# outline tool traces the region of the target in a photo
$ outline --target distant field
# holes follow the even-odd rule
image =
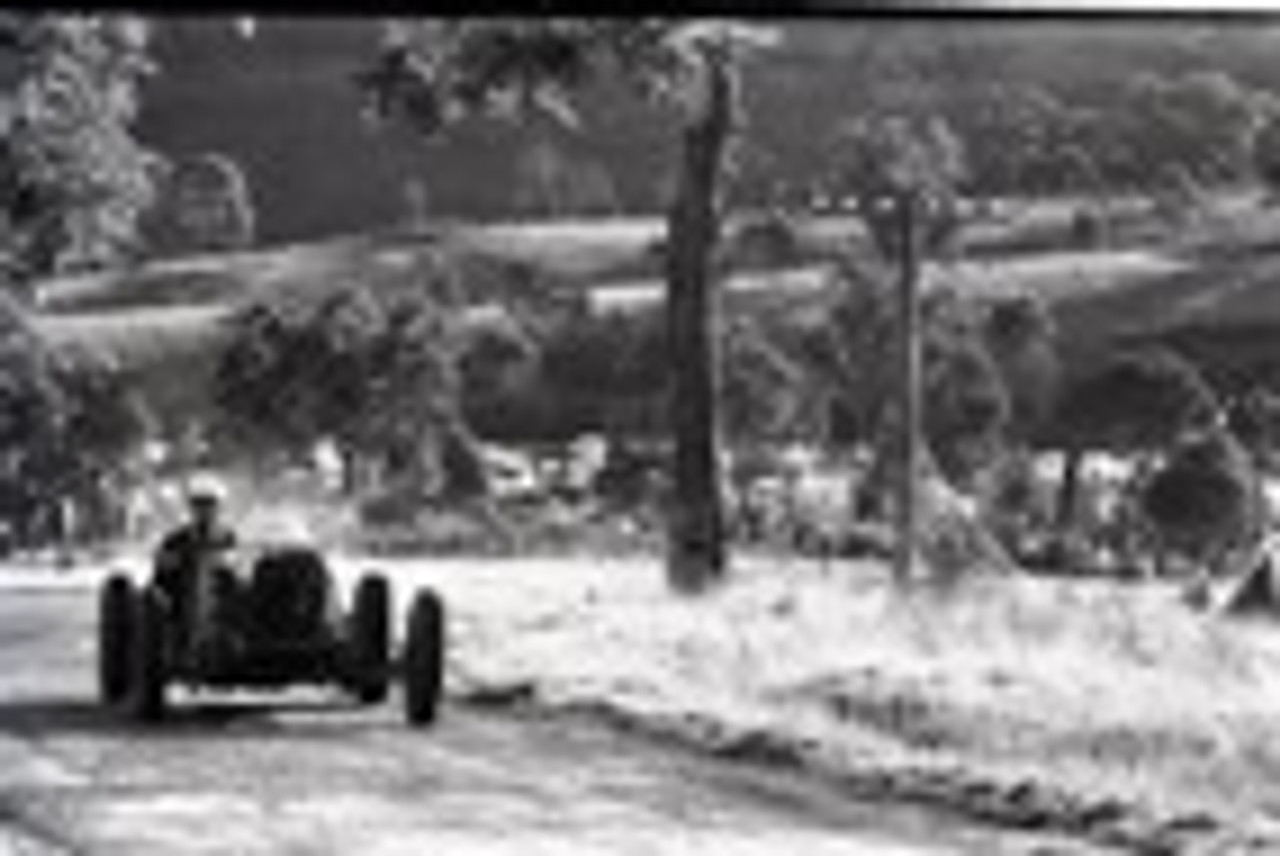
[[[53,346],[74,356],[79,353],[108,358],[124,368],[141,368],[188,356],[197,356],[207,351],[219,336],[218,322],[228,311],[220,306],[136,308],[128,311],[51,315],[36,315],[34,326]]]
[[[362,240],[343,240],[238,253],[212,254],[158,262],[139,268],[51,280],[39,288],[40,305],[48,313],[83,312],[109,312],[124,309],[224,304],[276,288],[348,277],[367,277],[385,270],[396,270],[414,262],[412,250],[399,244],[384,246]]]
[[[151,264],[141,268],[50,280],[40,287],[41,306],[48,312],[111,311],[141,307],[223,303],[280,288],[345,278],[362,281],[409,271],[429,252],[441,248],[494,261],[524,264],[545,274],[577,281],[606,277],[618,269],[634,270],[658,232],[656,221],[623,221],[596,226],[582,223],[485,227],[437,236],[349,239],[230,254],[206,255]]]
[[[589,289],[593,304],[599,311],[640,310],[662,299],[661,259],[653,250],[663,236],[660,220],[617,218],[604,220],[444,227],[431,233],[359,236],[325,242],[160,262],[134,270],[53,280],[43,286],[40,325],[60,346],[103,349],[129,362],[205,348],[220,313],[243,299],[277,290],[343,282],[373,283],[414,274],[415,269],[440,253],[497,264],[497,292],[488,273],[475,295],[480,303],[503,299],[504,290],[527,287],[518,276],[508,283],[501,266],[511,264],[573,288]],[[1087,351],[1110,337],[1160,329],[1188,320],[1220,326],[1280,314],[1280,268],[1274,247],[1280,246],[1280,212],[1244,198],[1224,198],[1207,221],[1164,249],[1136,246],[1083,250],[989,253],[926,267],[926,284],[955,286],[964,294],[988,298],[1032,293],[1055,306],[1070,348]],[[724,288],[737,299],[805,302],[828,287],[822,258],[801,256],[791,268],[740,271],[729,278]],[[965,233],[986,246],[1024,246],[1027,235],[1066,230],[1075,201],[1061,200],[1032,205],[1006,205]],[[809,249],[860,240],[849,217],[826,217],[802,224]]]
[[[1052,303],[1088,299],[1099,294],[1128,289],[1141,284],[1156,281],[1193,269],[1193,262],[1148,250],[1124,250],[1055,252],[993,260],[964,261],[952,264],[933,266],[929,272],[933,283],[954,286],[966,294],[988,298],[1034,295]]]
[[[664,236],[663,222],[653,218],[615,218],[586,221],[564,221],[548,223],[492,225],[461,232],[455,237],[460,246],[476,252],[532,265],[553,274],[577,280],[603,276],[615,270],[633,265],[644,256],[647,249]]]

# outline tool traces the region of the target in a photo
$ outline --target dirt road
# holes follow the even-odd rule
[[[89,587],[0,587],[0,854],[303,854],[604,853],[615,854],[742,853],[868,854],[910,856],[941,854],[1073,854],[1095,851],[961,824],[913,810],[863,804],[803,778],[702,758],[584,721],[493,714],[454,707],[435,730],[413,733],[401,725],[396,704],[365,710],[319,692],[304,690],[269,699],[181,699],[181,711],[164,728],[131,726],[97,708],[93,695],[94,592]]]

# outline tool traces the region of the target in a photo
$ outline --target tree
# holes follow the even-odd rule
[[[1174,448],[1169,460],[1146,484],[1140,498],[1142,512],[1152,525],[1162,547],[1180,554],[1201,566],[1206,579],[1217,569],[1230,550],[1256,540],[1260,536],[1261,502],[1256,476],[1247,453],[1227,431],[1212,431],[1183,441]]]
[[[668,212],[667,321],[671,360],[671,423],[674,439],[672,500],[669,506],[669,580],[677,590],[698,592],[721,578],[725,572],[724,527],[719,488],[716,409],[717,363],[714,341],[713,256],[720,226],[720,200],[729,144],[739,128],[738,69],[744,31],[711,22],[681,22],[665,19],[456,19],[396,27],[376,64],[363,78],[379,113],[402,119],[427,133],[436,133],[467,115],[501,113],[512,115],[534,106],[566,119],[572,116],[571,94],[613,69],[648,97],[657,97],[676,108],[679,144],[675,197]]]
[[[858,200],[859,212],[879,253],[897,263],[899,277],[897,318],[898,322],[899,405],[898,414],[898,547],[895,565],[898,579],[905,582],[914,572],[916,549],[916,486],[923,458],[920,453],[923,378],[920,339],[919,273],[922,255],[941,250],[953,240],[959,223],[956,191],[965,169],[962,147],[943,120],[936,117],[874,116],[849,128],[843,163],[847,180]]]
[[[100,509],[108,499],[105,481],[118,472],[130,449],[143,438],[150,425],[138,395],[128,389],[117,369],[102,357],[79,351],[69,355],[53,349],[30,324],[29,319],[13,297],[0,294],[0,517],[20,543],[33,544],[60,535],[60,507],[68,502]]]
[[[1128,82],[1112,115],[1126,153],[1124,169],[1131,183],[1142,189],[1159,189],[1162,177],[1181,170],[1198,186],[1214,186],[1247,176],[1251,162],[1250,145],[1261,119],[1259,97],[1229,75],[1221,72],[1195,72],[1179,77],[1162,77],[1150,74],[1139,75]]]
[[[584,153],[570,150],[567,146],[548,135],[535,141],[520,157],[517,166],[515,208],[528,216],[552,219],[614,212],[618,206],[616,191],[607,170],[595,159]]]
[[[531,311],[518,322],[506,315],[493,317],[484,324],[465,324],[461,338],[459,369],[468,421],[481,435],[495,439],[568,441],[585,433],[604,433],[619,441],[627,435],[661,433],[663,406],[669,394],[669,362],[662,315],[655,311],[592,314],[586,307],[571,310]]]
[[[51,494],[70,503],[75,510],[78,523],[73,534],[103,537],[117,532],[116,523],[119,519],[118,481],[131,454],[153,430],[153,420],[139,392],[109,358],[87,353],[54,360],[53,378],[58,390],[61,410],[56,445],[46,465],[45,486]]]
[[[847,263],[842,266],[842,296],[828,310],[823,324],[807,330],[788,345],[795,362],[803,368],[805,392],[825,400],[832,415],[831,439],[844,444],[878,445],[875,489],[891,474],[901,474],[893,446],[885,441],[901,436],[903,420],[900,391],[900,372],[893,359],[901,341],[901,325],[892,289],[873,267]],[[1003,379],[984,342],[982,305],[949,289],[939,289],[926,296],[920,308],[921,398],[929,404],[921,414],[921,436],[934,453],[945,476],[964,482],[991,461],[1014,408]]]
[[[981,97],[971,104],[967,114],[956,118],[957,130],[964,141],[974,184],[985,194],[998,195],[1034,194],[1060,190],[1062,152],[1069,142],[1070,119],[1068,109],[1052,92],[1035,85],[1002,82],[984,87]]]
[[[134,137],[130,128],[137,112],[136,89],[147,69],[147,26],[129,16],[61,16],[10,11],[0,15],[0,124],[0,215],[4,217],[6,241],[0,249],[10,276],[20,282],[68,268],[106,263],[119,259],[135,242],[138,217],[151,201],[151,155]]]
[[[732,441],[750,443],[770,439],[799,439],[814,433],[815,421],[804,392],[805,380],[802,369],[769,335],[761,323],[744,318],[734,319],[728,324],[723,337],[725,356],[725,381],[721,388],[721,404],[727,435]]]
[[[867,115],[847,124],[841,131],[837,146],[837,181],[853,198],[879,252],[887,259],[897,259],[903,251],[903,231],[899,222],[898,198],[915,197],[921,202],[916,213],[921,247],[928,254],[944,250],[955,237],[959,221],[957,190],[968,174],[965,146],[942,117],[887,114]]]
[[[497,441],[536,438],[572,436],[577,432],[559,430],[566,420],[553,391],[547,388],[541,372],[543,346],[537,337],[536,321],[505,309],[485,318],[462,322],[458,350],[458,373],[461,401],[466,424],[482,437]]]
[[[885,281],[884,271],[871,260],[856,260],[845,258],[836,270],[838,297],[817,322],[794,332],[791,349],[806,370],[812,395],[822,398],[831,417],[827,441],[840,445],[874,442],[886,416],[892,393],[893,376],[889,368],[897,330],[891,293]]]
[[[504,310],[487,317],[464,324],[460,331],[457,366],[463,396],[479,399],[502,394],[512,385],[512,375],[525,374],[539,361],[540,349],[533,336],[513,313]]]
[[[925,398],[929,403],[924,420],[925,435],[942,473],[953,483],[965,484],[996,458],[1001,446],[1001,435],[1008,421],[1011,404],[1002,378],[980,338],[971,336],[937,349],[926,357]]]
[[[541,360],[542,375],[555,387],[601,399],[643,397],[663,394],[669,386],[670,371],[667,347],[667,334],[660,316],[651,312],[623,313],[619,312],[565,321],[546,337]]]
[[[1019,296],[998,300],[988,308],[983,325],[983,338],[988,351],[1000,374],[1009,397],[1009,426],[1013,438],[1023,443],[1032,441],[1052,414],[1059,386],[1061,367],[1056,347],[1056,334],[1054,322],[1046,306],[1034,297]]]
[[[1274,107],[1265,112],[1251,143],[1251,155],[1254,170],[1267,192],[1269,201],[1273,202],[1280,198],[1280,110]]]
[[[1059,503],[1059,527],[1064,530],[1072,527],[1081,461],[1088,450],[1101,449],[1126,452],[1157,452],[1170,448],[1185,432],[1212,425],[1220,411],[1214,393],[1194,365],[1174,352],[1159,347],[1117,353],[1096,371],[1068,385],[1059,401],[1055,422],[1067,454]]]
[[[1172,351],[1160,346],[1116,353],[1097,370],[1068,386],[1060,405],[1057,422],[1075,444],[1114,451],[1157,450],[1168,448],[1183,432],[1210,424],[1219,412],[1215,395],[1194,364]]]
[[[151,242],[162,252],[223,251],[244,249],[252,245],[256,237],[256,217],[248,180],[241,166],[229,156],[219,153],[205,153],[172,163],[165,171],[159,203],[151,213]]]
[[[363,287],[359,284],[348,284],[322,292],[269,297],[246,305],[228,320],[228,335],[215,380],[215,397],[233,432],[253,440],[255,445],[297,451],[329,438],[337,444],[351,477],[359,461],[379,462],[388,470],[413,474],[424,435],[433,429],[467,433],[458,427],[457,390],[450,318],[426,290]]]
[[[1280,449],[1280,395],[1265,387],[1254,387],[1232,402],[1229,411],[1229,428],[1252,455],[1257,466],[1264,471],[1273,470],[1276,464],[1276,456]]]
[[[0,293],[0,517],[9,528],[11,537],[24,544],[38,538],[41,518],[51,496],[49,478],[63,425],[62,401],[54,375],[54,356],[30,324],[24,312],[12,297]]]

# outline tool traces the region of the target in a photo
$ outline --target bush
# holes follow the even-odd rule
[[[1178,445],[1167,463],[1145,487],[1140,498],[1142,512],[1153,525],[1162,541],[1172,549],[1194,560],[1207,560],[1224,547],[1248,537],[1257,519],[1259,497],[1251,464],[1243,448],[1227,432],[1215,432],[1208,435],[1195,437]]]
[[[772,439],[804,439],[813,434],[816,427],[807,411],[805,380],[802,367],[772,339],[762,324],[746,319],[734,319],[728,325],[723,339],[722,376],[720,387],[721,420],[726,434],[731,440],[749,442]]]
[[[1267,116],[1261,126],[1256,132],[1252,140],[1251,153],[1255,172],[1266,189],[1268,201],[1273,203],[1280,199],[1280,112],[1272,111],[1271,115]]]
[[[724,252],[727,263],[734,267],[750,269],[760,268],[769,269],[792,267],[804,261],[804,241],[798,224],[784,213],[776,210],[753,216],[738,223],[729,236]]]
[[[9,297],[0,299],[0,517],[21,543],[34,545],[63,535],[59,506],[69,500],[90,517],[100,518],[111,497],[106,481],[118,473],[130,450],[147,433],[149,422],[146,413],[115,367],[81,352],[70,358],[54,351],[30,326],[24,312]]]
[[[963,143],[942,117],[874,114],[856,120],[844,129],[839,142],[841,183],[858,201],[858,208],[878,250],[887,258],[896,257],[902,250],[896,213],[885,202],[908,193],[921,193],[935,204],[920,211],[920,228],[926,253],[944,250],[954,239],[959,226],[959,213],[955,197],[957,186],[967,177],[968,169]]]
[[[808,374],[805,386],[827,389],[832,399],[832,439],[842,444],[876,443],[897,420],[897,377],[898,320],[891,287],[882,270],[853,264],[842,271],[842,293],[821,323],[811,328],[798,342],[798,362]],[[949,477],[965,476],[982,464],[997,443],[1010,415],[1009,394],[983,337],[981,306],[950,289],[937,289],[921,305],[924,373],[924,430]]]
[[[1280,450],[1280,396],[1265,388],[1254,388],[1233,403],[1229,411],[1230,428],[1263,468],[1270,469],[1276,465],[1276,453]]]
[[[277,294],[248,304],[232,314],[215,379],[215,397],[228,429],[243,442],[301,452],[324,439],[333,439],[349,460],[352,456],[378,461],[414,462],[424,435],[457,419],[454,341],[451,315],[433,298],[430,288],[377,288],[350,283],[313,294]]]
[[[562,324],[544,340],[541,366],[544,379],[554,388],[603,397],[641,397],[661,394],[668,378],[666,339],[662,316],[653,312],[635,312],[573,318]]]
[[[1076,447],[1124,451],[1163,449],[1188,430],[1211,424],[1219,409],[1215,395],[1195,365],[1174,352],[1160,347],[1115,354],[1097,371],[1069,385],[1059,402],[1055,428],[1065,434],[1068,441]]]
[[[952,481],[966,482],[998,456],[1000,437],[1009,419],[1010,401],[1003,380],[982,343],[962,340],[935,354],[928,368],[924,393],[924,417],[925,433],[943,471]]]
[[[1015,297],[995,302],[987,311],[984,323],[983,339],[1002,377],[1009,399],[1009,420],[1012,433],[1017,439],[1025,441],[1035,436],[1049,417],[1059,392],[1061,367],[1056,345],[1056,332],[1053,320],[1044,304],[1032,297]]]
[[[166,173],[160,204],[151,212],[149,241],[155,254],[162,255],[207,251],[244,250],[255,242],[257,230],[255,211],[248,181],[241,166],[229,156],[218,153],[205,153],[173,163]]]

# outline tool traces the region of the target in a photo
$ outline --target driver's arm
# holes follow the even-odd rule
[[[186,548],[184,533],[180,530],[169,534],[156,550],[153,568],[153,584],[169,598],[176,596],[184,570],[184,553],[188,552]]]

